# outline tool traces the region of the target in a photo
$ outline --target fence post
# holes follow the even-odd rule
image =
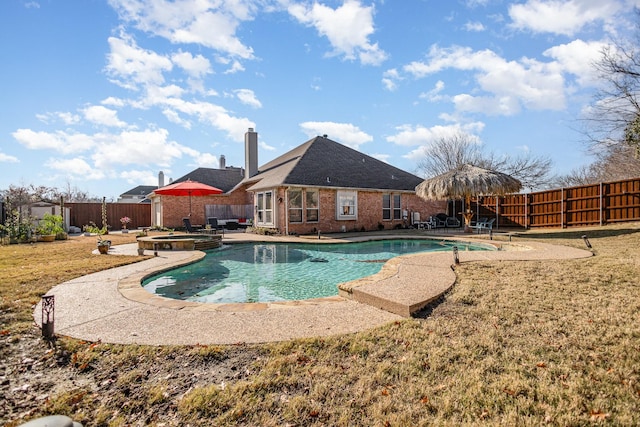
[[[564,228],[564,188],[561,188],[561,198],[560,217],[560,227],[563,228]]]
[[[604,183],[600,182],[599,189],[599,225],[603,227],[603,184]]]

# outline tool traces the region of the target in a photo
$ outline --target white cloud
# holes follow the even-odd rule
[[[140,30],[165,38],[173,43],[192,43],[208,47],[219,51],[227,55],[247,59],[253,58],[253,50],[242,43],[236,34],[240,22],[252,20],[257,6],[255,1],[247,0],[221,1],[186,0],[177,1],[161,0],[148,1],[138,0],[109,0],[110,4],[119,14],[122,20],[133,23]]]
[[[555,46],[546,50],[543,54],[557,61],[563,70],[576,76],[578,83],[583,86],[592,85],[596,85],[600,80],[592,64],[601,58],[601,53],[606,44],[602,42],[588,42],[578,39],[566,44]]]
[[[520,111],[521,106],[535,110],[562,110],[566,104],[564,82],[561,68],[556,62],[546,63],[524,57],[517,61],[508,61],[490,50],[474,51],[468,47],[454,46],[449,48],[431,47],[427,62],[413,61],[402,69],[416,78],[421,78],[448,69],[475,72],[474,77],[483,94],[462,94],[453,97],[454,102],[462,111],[494,114],[511,115]]]
[[[219,162],[218,158],[214,155],[209,153],[198,153],[198,155],[192,157],[194,161],[194,166],[198,167],[217,168],[219,167]]]
[[[6,154],[2,152],[0,152],[0,163],[18,163],[19,161],[17,157]]]
[[[73,176],[87,180],[97,180],[104,179],[106,175],[104,171],[91,165],[81,158],[59,159],[52,158],[45,162],[45,166],[66,176]]]
[[[270,151],[275,151],[276,148],[275,147],[268,144],[262,140],[259,140],[258,145],[259,143],[259,147],[265,150]]]
[[[235,74],[239,72],[245,71],[245,67],[238,61],[233,61],[230,67],[226,70],[225,69],[224,74]]]
[[[474,141],[480,142],[479,136],[475,136],[484,129],[484,123],[480,122],[475,122],[466,124],[456,124],[445,126],[437,125],[429,128],[421,125],[412,126],[407,124],[399,126],[395,129],[399,131],[394,135],[386,137],[386,141],[399,145],[406,146],[429,145],[441,139],[446,139],[461,134],[466,134]]]
[[[474,22],[468,21],[464,26],[464,30],[471,32],[481,32],[486,30],[484,29],[486,29],[482,23],[478,22]]]
[[[397,69],[393,68],[388,70],[383,73],[383,77],[382,81],[383,85],[387,90],[392,91],[396,90],[398,81],[402,80],[401,76]]]
[[[81,119],[79,115],[68,112],[52,112],[54,113],[36,114],[36,117],[41,121],[48,124],[59,121],[66,125],[73,125],[79,123]]]
[[[192,123],[188,120],[186,120],[181,117],[180,116],[175,110],[167,108],[165,108],[162,112],[165,117],[171,122],[179,125],[187,129],[191,129]]]
[[[30,129],[19,129],[11,134],[17,141],[28,149],[37,150],[51,150],[66,154],[77,152],[81,152],[89,150],[95,145],[93,138],[88,135],[80,133],[69,133],[62,131],[58,131],[51,133],[41,131],[37,132]]]
[[[189,76],[199,79],[212,72],[211,64],[209,60],[200,55],[193,56],[190,52],[180,52],[172,55],[171,60],[172,58],[173,63],[177,65],[185,71]]]
[[[158,177],[157,172],[146,170],[129,170],[127,171],[123,171],[119,173],[119,177],[126,180],[129,184],[136,185],[145,185],[158,186]]]
[[[86,108],[82,111],[86,120],[95,124],[113,127],[119,127],[121,128],[126,126],[125,122],[118,119],[117,115],[117,111],[101,106],[91,106]]]
[[[370,154],[370,156],[384,162],[389,163],[389,160],[391,156],[387,154],[375,153],[374,154]]]
[[[585,26],[599,20],[607,21],[620,11],[623,5],[619,1],[585,0],[529,0],[524,3],[513,4],[509,6],[509,15],[513,21],[511,25],[517,29],[543,33],[545,32],[570,36],[574,35]]]
[[[333,49],[332,55],[342,55],[345,59],[352,60],[359,59],[362,64],[369,65],[378,65],[387,59],[387,54],[375,43],[370,43],[369,38],[375,31],[373,23],[374,6],[363,6],[359,0],[345,0],[343,4],[335,9],[319,3],[315,2],[311,6],[300,4],[294,4],[288,7],[289,13],[301,23],[315,28],[320,35],[327,37]]]
[[[484,129],[484,123],[478,122],[465,124],[456,124],[445,126],[438,125],[428,128],[420,125],[414,126],[408,125],[404,125],[397,128],[399,132],[395,135],[386,138],[388,141],[405,146],[418,146],[417,148],[407,153],[403,157],[415,162],[419,161],[425,157],[430,146],[437,144],[439,140],[449,138],[460,135],[465,135],[469,141],[478,144],[483,143],[478,135]]]
[[[126,105],[127,103],[126,101],[120,98],[118,98],[110,96],[111,97],[108,97],[102,101],[101,100],[101,104],[106,105],[113,107],[122,107]]]
[[[257,98],[253,90],[247,89],[239,89],[234,91],[237,97],[242,103],[250,106],[254,108],[261,108],[262,106],[261,102]]]
[[[101,143],[95,145],[95,150],[91,156],[97,168],[106,169],[112,169],[117,165],[128,165],[126,164],[169,166],[173,160],[181,157],[189,149],[173,141],[168,141],[168,132],[164,129],[156,130],[132,131],[125,131],[118,134],[100,135]]]
[[[357,149],[362,144],[373,141],[373,137],[360,130],[357,126],[347,123],[325,122],[304,122],[299,125],[304,133],[311,137],[326,134],[331,139],[344,144],[352,148]]]
[[[440,93],[444,90],[445,84],[442,80],[438,80],[434,86],[434,88],[427,92],[419,94],[419,98],[423,99],[427,99],[428,101],[435,102],[442,101],[443,97]]]
[[[106,71],[113,78],[113,82],[125,88],[133,90],[137,90],[139,85],[151,84],[160,85],[164,83],[165,79],[163,73],[172,69],[173,65],[170,59],[164,56],[152,51],[139,48],[133,38],[124,34],[120,37],[109,37],[108,41],[110,48],[110,52],[107,56],[107,62]]]

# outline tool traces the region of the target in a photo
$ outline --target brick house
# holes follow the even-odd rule
[[[252,153],[257,151],[257,134],[251,128],[245,135],[247,170],[245,181],[248,192],[253,193],[254,225],[258,227],[274,228],[285,234],[307,234],[321,232],[366,231],[410,226],[416,212],[423,219],[446,209],[446,201],[426,201],[415,195],[415,188],[423,179],[379,160],[331,140],[326,135],[316,137],[262,166],[253,170],[257,162],[250,164]]]
[[[226,167],[223,155],[221,156],[219,169],[211,168],[198,168],[173,181],[174,183],[189,180],[200,182],[223,190],[223,194],[191,198],[190,202],[187,196],[161,196],[154,193],[149,194],[152,205],[151,213],[153,226],[161,226],[169,228],[178,228],[183,227],[183,217],[190,217],[192,224],[197,225],[206,224],[206,218],[210,216],[243,218],[247,217],[251,218],[252,196],[246,190],[246,185],[241,183],[244,177],[244,169],[237,167]],[[221,214],[217,208],[222,208],[225,213]],[[191,215],[188,214],[191,207]]]
[[[415,188],[423,179],[323,136],[315,137],[260,167],[257,160],[258,134],[251,127],[245,134],[245,168],[226,167],[222,156],[220,169],[199,168],[173,182],[179,182],[189,179],[220,188],[224,193],[219,195],[191,198],[191,224],[205,224],[208,215],[226,219],[230,216],[251,219],[256,227],[274,229],[283,234],[309,234],[348,231],[367,231],[409,226],[417,213],[422,219],[446,210],[447,204],[442,201],[426,201],[415,195]],[[152,224],[175,228],[182,226],[182,218],[189,215],[188,197],[152,195]]]

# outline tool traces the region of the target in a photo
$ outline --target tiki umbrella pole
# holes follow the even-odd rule
[[[467,194],[465,196],[466,212],[463,213],[464,221],[464,232],[467,233],[471,233],[472,231],[470,224],[474,214],[471,210],[470,199],[471,201],[471,196]]]

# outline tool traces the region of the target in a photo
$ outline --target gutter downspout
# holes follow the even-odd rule
[[[289,226],[288,207],[288,192],[290,187],[286,187],[284,191],[285,191],[284,198],[284,202],[285,216],[284,214],[285,222],[285,235],[289,235],[289,229],[288,224]]]

